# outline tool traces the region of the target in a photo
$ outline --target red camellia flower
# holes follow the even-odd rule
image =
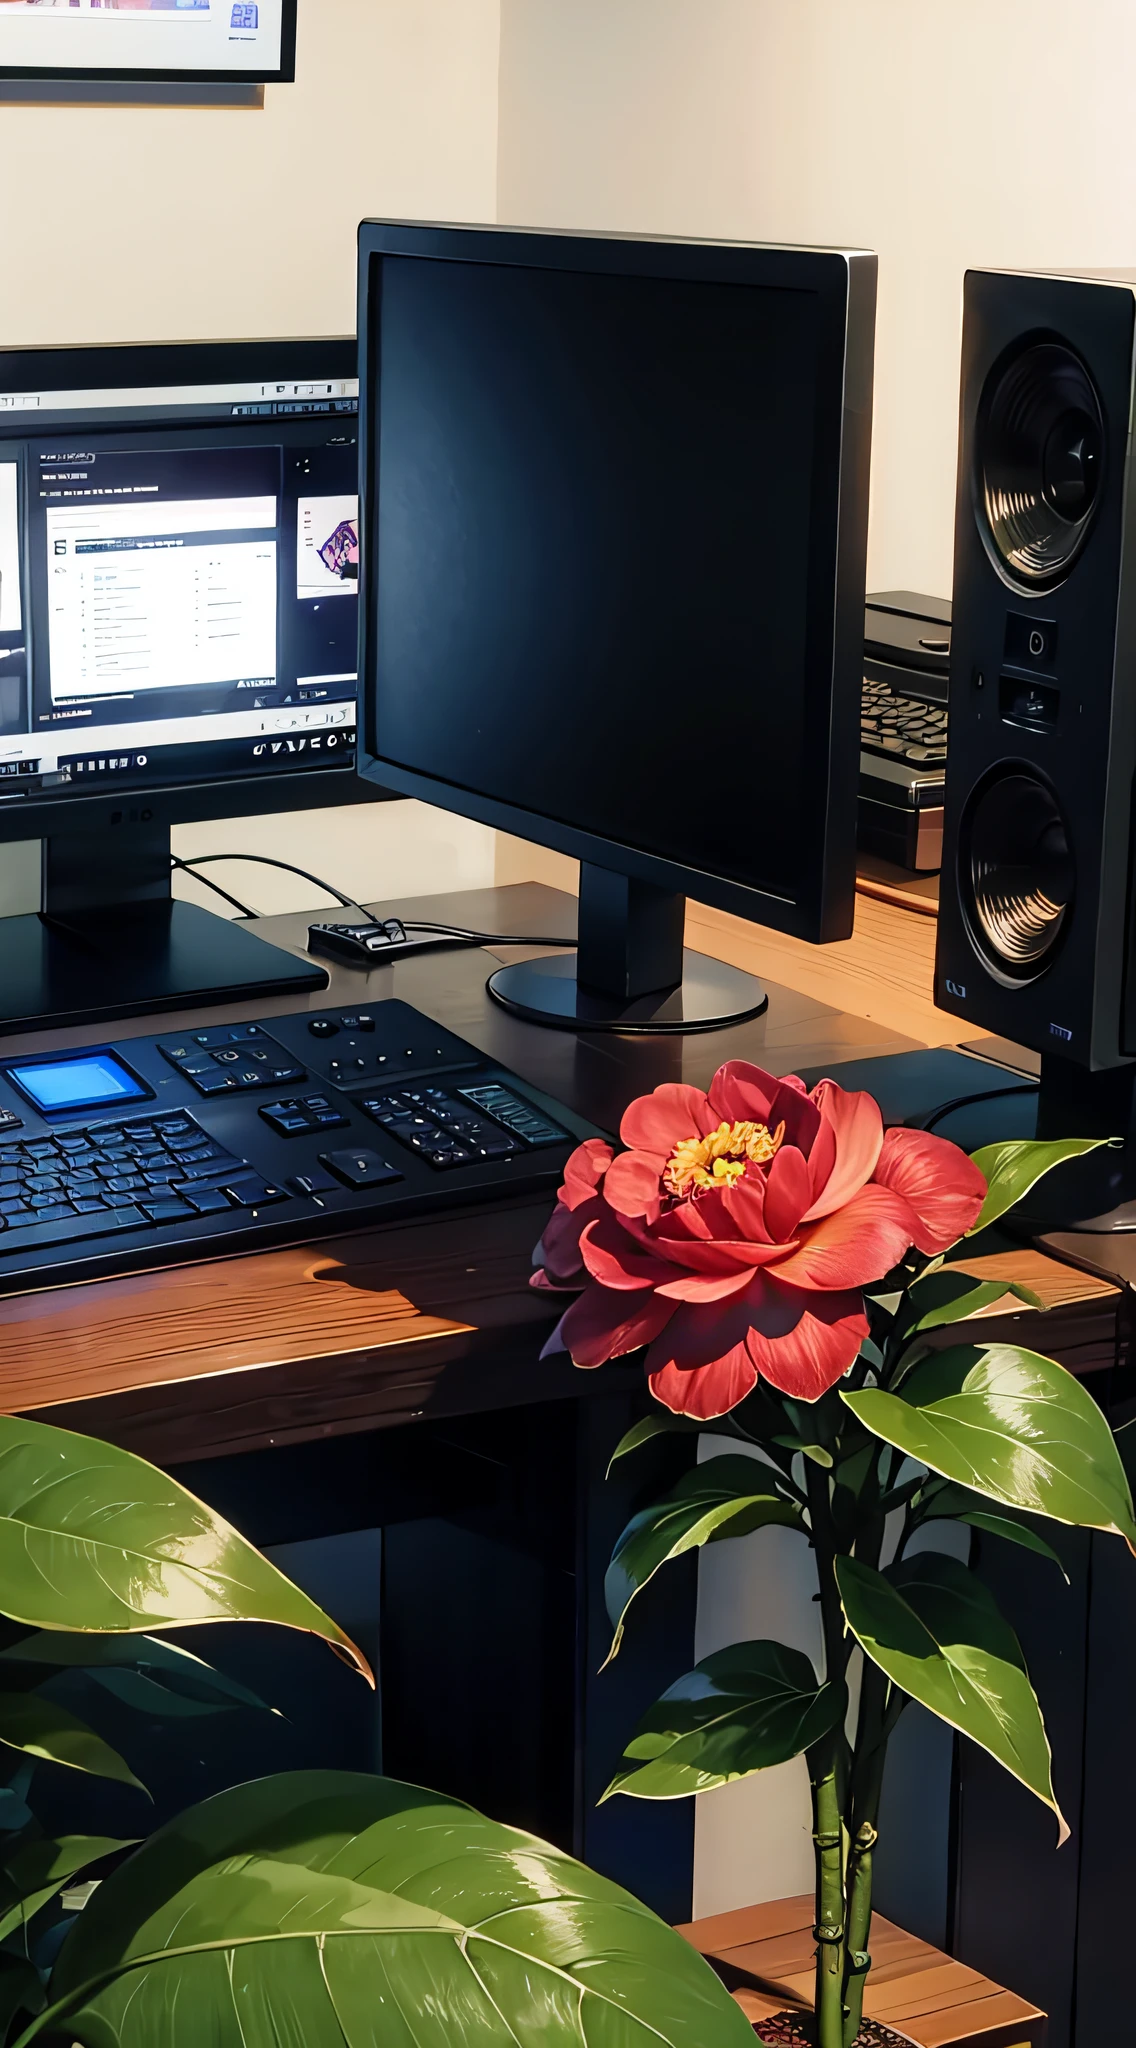
[[[949,1142],[919,1131],[885,1128],[875,1099],[823,1080],[809,1092],[797,1077],[778,1078],[736,1060],[718,1070],[708,1093],[687,1084],[667,1084],[631,1104],[621,1123],[621,1154],[599,1139],[586,1142],[570,1158],[554,1215],[538,1248],[537,1287],[584,1289],[568,1309],[545,1351],[566,1349],[579,1367],[594,1367],[646,1345],[651,1390],[671,1410],[705,1420],[726,1413],[751,1392],[760,1375],[787,1395],[813,1402],[842,1378],[869,1332],[861,1289],[883,1277],[913,1245],[929,1256],[945,1250],[974,1224],[986,1193],[985,1179],[964,1153]]]

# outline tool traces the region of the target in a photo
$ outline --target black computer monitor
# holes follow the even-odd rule
[[[330,339],[0,351],[0,841],[44,840],[44,894],[40,916],[0,920],[0,1023],[67,1021],[171,1006],[178,1001],[323,986],[323,971],[194,906],[170,902],[170,823],[363,801],[376,792],[354,774],[358,591],[357,353],[353,338]]]
[[[750,976],[682,951],[685,896],[819,942],[852,932],[876,261],[862,253],[367,221],[360,233],[362,558],[362,772],[382,783],[581,859],[579,951],[501,970],[489,984],[496,998],[527,1017],[578,1027],[691,1030],[757,1013],[765,994]]]

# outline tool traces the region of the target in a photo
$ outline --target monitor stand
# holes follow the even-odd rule
[[[577,950],[502,967],[488,981],[489,994],[505,1009],[527,1021],[571,1030],[678,1034],[718,1029],[750,1019],[765,1010],[769,999],[761,982],[747,973],[683,947],[685,897],[587,863],[581,863]]]
[[[8,1031],[78,1024],[151,1012],[326,988],[329,977],[319,966],[273,946],[236,924],[197,906],[172,900],[169,828],[148,827],[98,835],[54,835],[44,843],[41,912],[0,919],[0,1029]]]

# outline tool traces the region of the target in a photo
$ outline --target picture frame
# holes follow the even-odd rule
[[[200,84],[244,86],[294,82],[298,0],[0,0],[0,81],[101,82],[105,84]]]

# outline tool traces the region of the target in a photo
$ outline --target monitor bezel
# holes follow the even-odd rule
[[[373,220],[359,230],[360,488],[360,710],[357,758],[360,776],[404,796],[416,798],[580,860],[643,880],[708,905],[808,940],[824,942],[851,935],[855,900],[855,851],[877,262],[871,252]],[[375,738],[375,636],[368,631],[368,592],[374,584],[373,523],[368,517],[369,481],[375,470],[376,410],[369,400],[377,373],[381,262],[390,255],[438,261],[479,262],[811,290],[819,298],[821,359],[826,369],[818,422],[813,498],[824,514],[812,522],[809,589],[835,594],[835,610],[810,617],[805,724],[817,753],[809,789],[817,811],[794,898],[640,849],[387,760]],[[753,763],[755,802],[769,764]]]
[[[181,783],[170,780],[116,790],[103,788],[88,795],[36,796],[0,801],[0,845],[66,834],[98,834],[122,823],[124,815],[141,824],[170,825],[382,801],[391,795],[350,768],[325,768],[262,778],[241,775]],[[91,390],[243,382],[255,364],[258,372],[268,359],[270,376],[302,381],[335,350],[336,374],[355,376],[358,354],[354,337],[343,335],[42,348],[0,348],[0,389]]]
[[[296,82],[297,0],[282,0],[281,57],[279,69],[267,70],[261,65],[240,69],[187,69],[119,68],[64,66],[0,66],[0,81],[100,82],[112,88],[125,84],[207,84],[241,86]]]

